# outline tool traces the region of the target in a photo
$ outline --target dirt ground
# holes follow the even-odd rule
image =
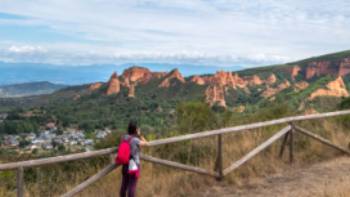
[[[310,197],[350,197],[350,157],[340,157],[327,162],[319,163],[304,169],[296,169],[292,168],[286,172],[278,174],[262,179],[257,180],[250,184],[239,188],[221,184],[222,185],[216,185],[210,188],[201,194],[201,196],[209,197],[213,196],[234,197]]]

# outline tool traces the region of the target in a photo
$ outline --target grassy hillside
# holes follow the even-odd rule
[[[284,78],[289,78],[289,76],[284,75],[286,70],[287,70],[296,65],[303,67],[307,66],[310,63],[316,61],[326,61],[337,62],[342,59],[350,57],[350,50],[345,50],[347,51],[343,51],[324,55],[318,56],[313,57],[284,64],[279,64],[260,67],[242,70],[243,71],[237,71],[243,75],[251,75],[256,74],[260,75],[265,76],[272,72],[275,73],[280,73],[281,75],[280,76]]]

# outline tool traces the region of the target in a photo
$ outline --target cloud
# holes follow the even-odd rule
[[[25,54],[43,53],[47,52],[46,51],[45,49],[40,46],[31,46],[25,45],[23,46],[10,46],[12,47],[8,48],[8,51],[12,53]]]
[[[53,0],[49,1],[39,0],[24,1],[16,0],[5,0],[0,3],[0,12],[6,13],[12,18],[0,18],[0,28],[6,28],[10,24],[15,25],[23,31],[23,35],[19,31],[17,37],[9,37],[6,44],[0,44],[3,49],[0,53],[1,58],[13,61],[42,61],[56,63],[64,63],[71,62],[79,64],[102,62],[114,63],[124,61],[162,61],[195,62],[211,64],[232,64],[259,65],[289,61],[330,52],[347,49],[350,43],[350,6],[347,0],[334,0],[331,5],[327,0],[287,0],[283,1],[271,0],[246,1],[242,0],[179,0],[175,1],[165,0],[133,0],[127,1],[115,0],[78,0],[74,1],[66,0]],[[28,27],[40,29],[35,35],[35,39],[18,39],[29,31]],[[12,46],[19,47],[30,52],[20,54],[7,49]],[[55,36],[55,40],[49,39],[52,32],[62,36]],[[39,50],[34,46],[41,46],[44,51]],[[22,46],[30,46],[35,48],[27,48]]]
[[[191,64],[225,66],[239,65],[244,66],[257,66],[260,64],[270,64],[289,61],[287,57],[278,56],[271,54],[262,54],[246,56],[226,55],[228,56],[207,54],[199,52],[187,51],[175,52],[171,53],[163,52],[115,52],[111,51],[110,53],[106,52],[88,51],[90,52],[75,50],[72,54],[72,51],[60,50],[65,47],[59,47],[55,49],[50,49],[40,46],[33,46],[25,45],[21,46],[17,45],[13,45],[6,48],[0,49],[0,61],[13,62],[47,63],[54,64],[73,64],[77,65],[98,64],[111,64],[134,63],[166,63]]]

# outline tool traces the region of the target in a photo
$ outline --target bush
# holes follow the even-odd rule
[[[176,120],[177,126],[179,131],[182,131],[179,133],[186,133],[196,131],[202,131],[208,129],[216,128],[217,126],[217,119],[214,113],[208,105],[204,103],[198,102],[186,102],[178,105],[176,109]]]
[[[339,105],[339,108],[342,109],[350,109],[350,98],[344,98]]]

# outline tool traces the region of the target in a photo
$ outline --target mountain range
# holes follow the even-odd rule
[[[30,96],[35,95],[50,94],[56,91],[64,88],[67,87],[66,85],[54,84],[50,82],[44,81],[40,82],[36,82],[26,83],[17,84],[7,85],[0,86],[0,98],[19,97]]]
[[[161,71],[153,71],[148,68],[140,66],[132,66],[121,72],[111,71],[109,79],[81,85],[68,86],[49,94],[18,98],[0,98],[0,111],[7,112],[16,109],[27,110],[29,114],[36,114],[42,118],[35,118],[35,121],[51,120],[66,126],[78,126],[87,130],[110,127],[123,129],[131,118],[137,118],[145,127],[156,128],[161,130],[173,125],[175,111],[181,103],[194,102],[207,103],[213,110],[218,112],[227,111],[239,114],[252,113],[275,106],[285,106],[296,114],[305,113],[311,113],[336,110],[345,98],[349,97],[350,85],[350,51],[337,53],[311,58],[286,64],[235,71],[235,72],[219,70],[213,74],[199,74],[186,76],[177,68],[167,72]],[[45,122],[37,122],[41,124]]]
[[[177,68],[169,72],[152,72],[148,68],[138,67],[132,67],[127,69],[119,76],[114,72],[107,83],[99,82],[90,84],[88,88],[90,92],[96,91],[106,95],[116,94],[120,94],[123,88],[127,90],[127,97],[138,98],[138,90],[145,89],[151,89],[150,94],[154,94],[158,92],[164,92],[164,89],[175,88],[172,94],[176,94],[176,89],[182,89],[191,86],[195,86],[201,89],[202,100],[206,102],[211,106],[215,105],[223,107],[235,107],[240,111],[244,111],[246,105],[255,104],[265,100],[274,101],[283,100],[292,96],[291,102],[295,102],[300,110],[305,109],[306,105],[312,103],[320,98],[327,97],[340,98],[349,96],[350,70],[350,51],[327,55],[286,64],[239,71],[235,72],[219,71],[211,75],[193,75],[185,78]],[[191,95],[192,91],[187,93]]]

